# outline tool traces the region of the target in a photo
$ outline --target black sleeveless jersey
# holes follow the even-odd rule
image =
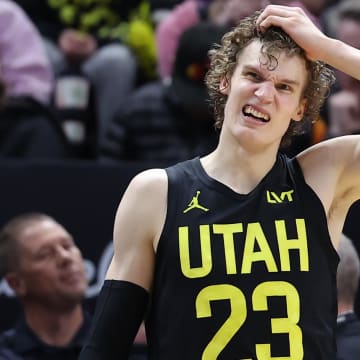
[[[338,257],[329,237],[325,212],[319,198],[305,182],[298,161],[279,154],[273,167],[253,191],[246,195],[238,194],[223,184],[209,177],[202,167],[198,157],[166,169],[169,181],[167,217],[157,250],[154,282],[152,292],[152,301],[147,321],[150,358],[155,360],[287,360],[334,360],[336,349],[334,334],[337,310],[336,293],[336,273]]]

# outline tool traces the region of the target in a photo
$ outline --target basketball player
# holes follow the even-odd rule
[[[114,255],[99,301],[92,335],[80,359],[125,359],[138,327],[146,312],[147,331],[150,360],[258,360],[281,359],[331,360],[335,358],[336,290],[337,247],[346,214],[351,204],[360,197],[360,136],[339,137],[319,144],[290,159],[280,154],[279,149],[305,122],[314,120],[334,79],[333,72],[325,66],[325,62],[360,79],[360,52],[321,33],[300,9],[280,6],[269,6],[262,12],[245,19],[223,37],[221,46],[213,48],[207,82],[214,109],[216,127],[222,128],[217,150],[202,158],[196,158],[165,169],[154,169],[143,172],[132,180],[118,208],[114,229]]]

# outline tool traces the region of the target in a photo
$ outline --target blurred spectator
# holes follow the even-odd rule
[[[62,158],[68,155],[67,143],[58,120],[51,111],[49,104],[53,86],[53,79],[51,66],[45,52],[41,36],[31,21],[19,6],[13,2],[8,1],[0,1],[0,128],[0,157],[39,158]]]
[[[327,5],[322,12],[320,16],[322,25],[323,25],[323,29],[326,34],[331,37],[335,37],[335,25],[337,14],[336,16],[337,11],[336,9],[341,2],[348,1],[346,0],[327,0]]]
[[[339,245],[338,252],[340,259],[337,272],[338,313],[337,324],[337,345],[338,351],[337,360],[358,360],[360,357],[360,322],[354,312],[354,302],[358,287],[360,275],[360,264],[358,255],[353,245],[351,240],[344,235],[342,235]]]
[[[165,79],[171,76],[173,64],[175,60],[175,56],[181,34],[189,27],[201,21],[208,21],[219,25],[230,26],[234,25],[237,21],[268,5],[268,0],[211,0],[207,1],[197,0],[187,0],[176,6],[172,12],[158,25],[156,32],[156,39],[158,55],[158,71],[161,78]]]
[[[28,0],[16,0],[25,10],[37,25],[44,39],[49,57],[54,67],[56,77],[60,79],[56,88],[55,105],[60,111],[61,115],[65,114],[66,132],[71,140],[80,142],[87,129],[83,123],[82,114],[86,119],[92,112],[96,111],[96,139],[93,139],[95,150],[103,137],[110,120],[120,105],[123,98],[133,90],[136,84],[137,66],[137,60],[129,47],[120,41],[120,36],[128,27],[124,26],[120,28],[121,23],[129,17],[129,13],[139,5],[141,0],[123,1],[114,0],[97,2],[67,0],[63,1],[53,1],[43,0],[40,5],[38,1]],[[68,116],[67,112],[68,108],[80,110],[73,116]],[[93,87],[94,104],[91,103],[90,88]],[[79,102],[75,103],[73,94],[77,94]]]
[[[81,304],[87,288],[87,281],[81,252],[74,242],[70,234],[58,223],[52,218],[43,214],[32,213],[21,215],[10,220],[2,229],[0,233],[0,278],[5,278],[22,305],[23,313],[15,327],[2,333],[0,337],[0,358],[6,360],[18,360],[27,359],[48,360],[64,359],[69,360],[76,359],[86,336],[89,325],[89,320],[83,311]]]
[[[317,18],[319,18],[328,5],[329,0],[315,0],[317,1],[309,0],[300,0],[301,2],[309,12]]]
[[[208,51],[213,43],[219,43],[226,28],[209,23],[199,23],[184,32],[181,38],[170,85],[160,81],[148,84],[137,90],[126,102],[127,106],[120,111],[114,120],[102,149],[102,158],[127,160],[160,161],[172,162],[185,159],[200,155],[213,149],[217,140],[217,134],[214,128],[212,116],[207,101],[208,96],[204,81],[204,77],[209,65]]]
[[[14,97],[5,99],[6,104],[0,107],[0,158],[37,159],[60,159],[67,158],[71,155],[68,141],[65,137],[60,124],[60,120],[52,110],[47,106],[38,102],[30,97]]]
[[[90,326],[91,318],[82,308],[82,304],[87,286],[87,282],[83,260],[80,250],[76,245],[67,230],[50,216],[40,213],[26,213],[12,219],[0,230],[0,279],[5,278],[22,306],[23,312],[14,327],[0,334],[0,360],[77,360]],[[134,347],[129,360],[146,360],[146,341],[143,327],[141,327],[135,341]]]
[[[51,67],[45,52],[43,44],[39,33],[31,21],[19,6],[12,1],[7,0],[0,2],[0,59],[1,75],[2,79],[6,85],[6,95],[9,97],[29,97],[34,99],[41,103],[45,104],[49,103],[53,87],[53,80]]]
[[[328,99],[329,133],[330,137],[359,133],[360,129],[360,81],[357,80],[337,70],[337,78],[339,91],[331,95]],[[351,45],[356,48],[360,49],[360,2],[357,0],[348,0],[340,3],[335,9],[336,20],[335,25],[335,37],[344,42]]]

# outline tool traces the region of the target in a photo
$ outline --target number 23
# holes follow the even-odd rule
[[[283,333],[287,333],[289,337],[289,345],[290,353],[288,357],[271,357],[271,344],[255,344],[257,360],[269,360],[273,359],[284,360],[299,360],[303,359],[302,333],[301,329],[297,324],[300,318],[300,301],[298,293],[295,287],[290,283],[281,281],[260,283],[254,290],[252,296],[253,311],[264,311],[268,310],[267,298],[273,296],[285,296],[287,309],[288,317],[284,318],[271,318],[271,327],[272,333],[278,334]],[[225,284],[209,286],[201,290],[196,299],[196,313],[198,318],[212,317],[210,302],[220,300],[230,300],[231,312],[229,316],[214,336],[206,347],[202,356],[202,360],[216,360],[218,356],[230,341],[235,334],[241,327],[245,321],[247,316],[247,309],[245,296],[241,290],[233,285]]]

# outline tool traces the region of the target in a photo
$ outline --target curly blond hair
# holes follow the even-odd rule
[[[297,45],[288,34],[281,29],[276,27],[271,27],[261,34],[256,27],[256,20],[262,11],[257,11],[252,15],[242,20],[231,30],[224,35],[220,45],[216,45],[209,51],[210,63],[210,68],[205,79],[209,94],[210,100],[210,104],[213,109],[215,120],[215,127],[219,129],[222,127],[224,116],[224,108],[228,97],[220,92],[220,85],[224,77],[229,79],[235,70],[239,55],[246,46],[254,40],[259,40],[262,45],[261,52],[265,61],[261,61],[269,70],[273,70],[277,67],[280,54],[284,52],[289,56],[297,55],[304,59],[308,73],[308,82],[303,92],[303,96],[306,100],[306,106],[303,120],[298,122],[291,121],[290,125],[281,142],[281,146],[289,145],[293,136],[299,134],[303,133],[306,128],[319,117],[320,110],[335,78],[333,71],[327,67],[327,65],[319,61],[311,61],[307,59],[304,50]]]

